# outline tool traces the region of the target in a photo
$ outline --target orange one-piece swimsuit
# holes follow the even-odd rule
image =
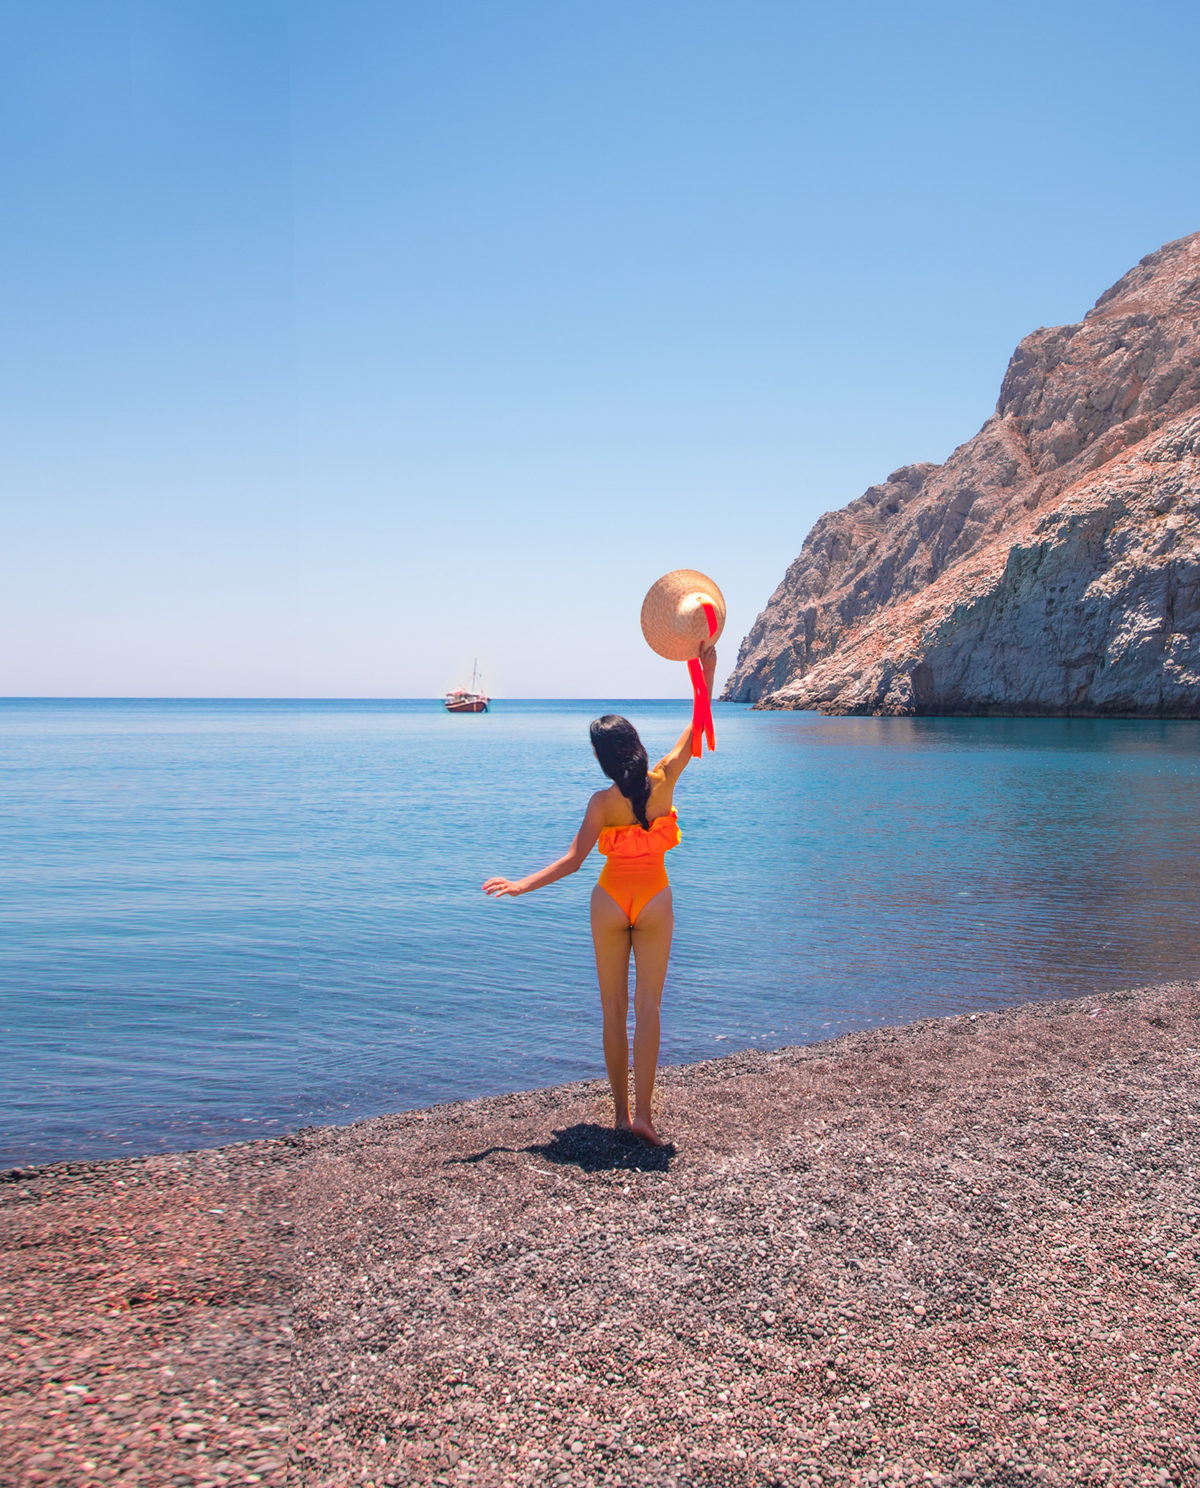
[[[664,862],[665,853],[681,841],[676,812],[672,811],[653,820],[647,830],[638,824],[603,828],[598,837],[598,850],[606,858],[599,879],[599,885],[627,916],[631,926],[635,925],[640,914],[648,902],[669,884]]]

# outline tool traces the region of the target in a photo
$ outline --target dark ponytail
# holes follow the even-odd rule
[[[622,716],[609,714],[599,718],[590,725],[591,742],[602,770],[628,800],[640,825],[646,829],[650,828],[646,810],[651,790],[648,774],[648,759],[646,751],[634,727]]]

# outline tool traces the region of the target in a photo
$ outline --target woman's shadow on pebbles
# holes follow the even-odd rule
[[[475,1153],[447,1159],[447,1164],[476,1163],[496,1152],[526,1152],[556,1164],[576,1167],[586,1172],[629,1170],[667,1172],[677,1150],[671,1143],[659,1148],[650,1147],[633,1136],[596,1123],[582,1122],[554,1132],[550,1140],[520,1148],[492,1146]]]

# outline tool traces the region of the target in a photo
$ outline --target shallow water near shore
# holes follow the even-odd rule
[[[526,873],[563,852],[600,777],[587,744],[587,722],[600,711],[626,711],[655,752],[671,743],[688,716],[685,702],[498,702],[487,716],[449,716],[434,702],[13,701],[0,702],[0,869],[0,1021],[6,1052],[0,1079],[0,1162],[22,1163],[198,1146],[458,1098],[603,1075],[586,908],[597,865],[520,901],[489,902],[477,888],[486,875]],[[664,1063],[827,1038],[855,1028],[1051,996],[1076,995],[1192,977],[1200,960],[1200,724],[1133,721],[969,719],[830,719],[717,705],[718,753],[688,769],[676,798],[685,840],[668,858],[679,926],[664,1003]]]

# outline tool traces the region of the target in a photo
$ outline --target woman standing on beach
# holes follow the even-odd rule
[[[629,1131],[652,1145],[664,1145],[652,1122],[651,1106],[660,1040],[659,1009],[674,928],[672,892],[665,871],[664,854],[681,840],[673,804],[674,787],[692,755],[693,728],[690,722],[672,750],[650,770],[646,751],[632,723],[611,713],[591,723],[592,747],[603,772],[614,784],[591,795],[580,827],[564,857],[517,882],[495,876],[481,886],[492,897],[523,895],[578,871],[597,842],[606,862],[591,897],[590,917],[603,1017],[603,1050],[614,1101],[616,1129]],[[628,1084],[629,1049],[627,1027],[630,952],[635,961],[634,1108],[630,1115]],[[705,682],[711,697],[716,661],[715,646],[706,646],[701,653]]]

